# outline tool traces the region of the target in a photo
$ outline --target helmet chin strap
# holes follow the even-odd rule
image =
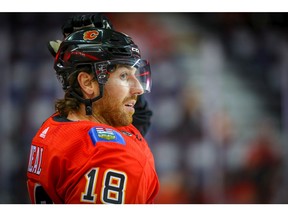
[[[86,105],[85,106],[86,115],[92,115],[92,103],[102,98],[103,96],[104,88],[104,84],[99,84],[99,94],[98,96],[91,99],[85,99],[80,96],[72,90],[70,93],[70,94],[82,103]]]

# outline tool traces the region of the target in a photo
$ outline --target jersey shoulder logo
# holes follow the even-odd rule
[[[39,136],[44,139],[45,138],[47,133],[49,129],[49,127],[47,127],[47,128],[43,130]]]
[[[94,145],[96,145],[96,143],[100,141],[103,142],[114,142],[120,144],[125,145],[126,143],[124,139],[120,133],[114,130],[109,128],[98,127],[94,127],[90,129],[88,133]]]

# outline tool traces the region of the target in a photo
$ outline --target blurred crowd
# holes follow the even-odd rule
[[[161,188],[156,203],[173,204],[276,203],[288,203],[287,187],[288,183],[287,139],[288,125],[288,51],[287,36],[288,14],[278,13],[106,13],[114,25],[115,29],[127,33],[140,48],[143,58],[150,60],[153,81],[152,90],[146,97],[153,112],[152,125],[146,137],[154,154],[157,171],[159,175]],[[1,69],[0,144],[0,203],[30,203],[26,187],[27,159],[31,140],[39,126],[54,110],[54,101],[64,95],[53,71],[53,59],[48,50],[46,44],[49,40],[62,39],[61,24],[73,13],[1,13],[0,18]]]

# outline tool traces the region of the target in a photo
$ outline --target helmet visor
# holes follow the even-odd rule
[[[99,83],[107,85],[120,85],[125,86],[131,88],[140,88],[145,93],[150,92],[152,83],[151,78],[151,74],[150,65],[148,61],[139,59],[135,60],[126,60],[120,59],[118,60],[111,60],[103,62],[98,62],[94,64],[96,71],[96,75]]]

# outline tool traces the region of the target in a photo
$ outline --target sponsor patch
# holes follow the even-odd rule
[[[91,129],[90,129],[88,133],[94,145],[96,145],[97,142],[113,142],[124,145],[126,144],[124,139],[120,133],[114,130],[109,128],[95,127]]]

